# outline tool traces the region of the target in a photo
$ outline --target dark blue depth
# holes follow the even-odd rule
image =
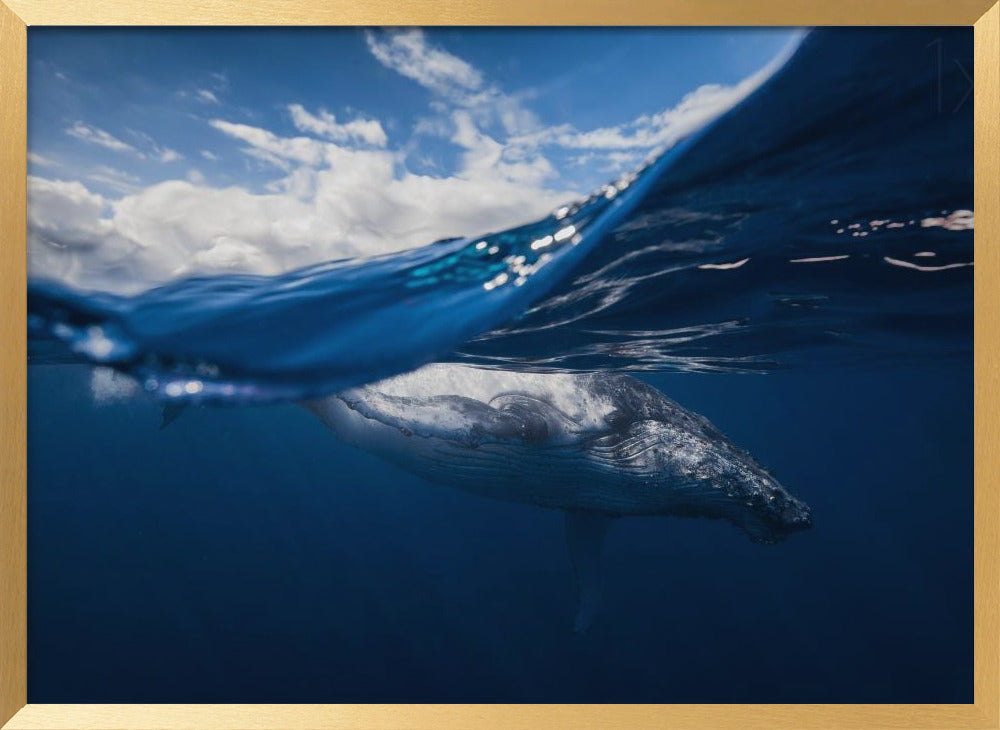
[[[973,615],[973,232],[920,223],[972,207],[972,125],[963,72],[971,73],[971,29],[816,30],[778,74],[734,110],[651,165],[613,205],[599,197],[563,216],[490,236],[500,251],[481,259],[476,239],[453,241],[374,261],[326,264],[277,277],[215,277],[176,282],[133,299],[95,296],[41,281],[31,283],[28,454],[29,702],[824,702],[955,703],[972,701]],[[474,497],[427,483],[340,442],[292,400],[420,365],[432,359],[528,370],[628,369],[715,424],[812,507],[813,527],[775,546],[754,545],[728,524],[691,519],[624,519],[611,529],[605,609],[587,635],[573,634],[574,592],[559,513]],[[103,358],[138,376],[149,391],[228,403],[232,408],[195,404],[161,431],[161,403],[149,396],[95,405],[86,359]],[[487,287],[536,241],[573,221],[583,236],[517,290]],[[819,264],[795,259],[849,255]]]
[[[573,590],[560,513],[495,502],[425,483],[335,440],[309,413],[293,407],[191,410],[163,432],[151,400],[92,408],[85,368],[34,368],[30,371],[29,480],[29,702],[493,702],[968,702],[972,700],[972,370],[965,364],[868,370],[828,368],[768,375],[662,375],[651,380],[681,403],[708,416],[813,507],[814,527],[775,546],[754,545],[726,523],[663,518],[621,520],[609,537],[607,595],[603,613],[586,636],[572,633]]]

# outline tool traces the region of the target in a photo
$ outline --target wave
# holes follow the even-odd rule
[[[629,370],[735,371],[904,354],[965,355],[971,351],[972,293],[972,115],[964,75],[971,72],[971,34],[965,29],[824,29],[810,33],[785,65],[743,102],[624,177],[532,224],[482,236],[447,241],[385,257],[330,262],[271,277],[234,275],[185,279],[130,297],[73,290],[54,281],[29,282],[29,352],[34,363],[72,358],[108,365],[137,378],[146,390],[166,398],[234,402],[308,398],[384,378],[439,359],[524,371]],[[938,64],[938,49],[955,63]]]

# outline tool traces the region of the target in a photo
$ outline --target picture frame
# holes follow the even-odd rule
[[[1000,371],[996,347],[1000,331],[1000,9],[992,0],[949,0],[864,2],[857,0],[805,4],[774,0],[746,4],[723,0],[664,0],[618,6],[597,0],[541,5],[523,0],[479,0],[457,4],[422,0],[370,3],[332,3],[321,0],[204,0],[194,3],[169,0],[153,4],[132,0],[0,0],[0,241],[0,304],[3,345],[0,349],[0,723],[6,728],[304,728],[308,727],[369,728],[661,727],[822,728],[1000,728],[1000,471],[998,398]],[[966,705],[764,705],[39,705],[27,704],[26,337],[27,26],[52,25],[716,25],[974,25],[975,185],[977,253],[975,271],[975,672],[974,703]]]

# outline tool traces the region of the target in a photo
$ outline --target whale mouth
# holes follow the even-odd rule
[[[811,527],[812,521],[811,510],[805,505],[788,506],[780,515],[780,522],[790,531],[795,531]]]
[[[750,516],[739,525],[747,534],[753,542],[760,544],[775,544],[783,541],[794,533],[810,528],[812,524],[811,509],[803,503],[797,503],[789,505],[776,514],[764,515],[759,514]]]

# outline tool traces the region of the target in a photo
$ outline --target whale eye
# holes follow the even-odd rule
[[[549,428],[547,422],[542,416],[532,413],[520,414],[522,421],[520,427],[520,435],[523,440],[528,443],[535,443],[543,441],[548,437]]]
[[[526,443],[536,443],[544,441],[550,437],[552,430],[547,416],[558,412],[546,403],[530,397],[516,394],[507,394],[495,398],[490,402],[498,411],[511,419],[513,427],[518,436]]]
[[[610,428],[617,430],[627,426],[631,421],[630,415],[620,408],[617,408],[605,417],[605,421]]]

